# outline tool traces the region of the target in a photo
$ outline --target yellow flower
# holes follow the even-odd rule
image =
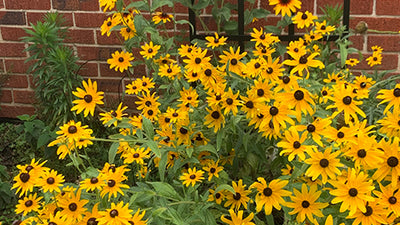
[[[84,111],[84,117],[85,117],[90,113],[93,117],[94,115],[94,111],[97,103],[98,104],[104,104],[103,100],[102,102],[104,92],[97,92],[97,82],[95,81],[92,83],[91,79],[89,79],[87,84],[85,80],[83,82],[84,90],[78,87],[76,93],[75,91],[71,92],[77,97],[81,99],[74,100],[72,103],[77,104],[71,108],[71,112],[76,110],[78,114]]]
[[[311,12],[307,11],[305,12],[298,12],[292,19],[294,24],[297,24],[297,27],[301,29],[305,27],[308,28],[309,26],[314,24],[314,20],[317,20],[318,18],[318,17],[313,15]]]
[[[196,183],[197,182],[202,182],[200,181],[204,179],[203,173],[204,175],[204,171],[200,170],[197,171],[196,168],[189,168],[187,172],[182,175],[178,178],[184,182],[182,183],[188,187],[190,185],[194,186]]]
[[[15,212],[18,214],[23,214],[23,216],[26,216],[30,211],[38,212],[41,204],[40,205],[40,200],[44,197],[37,197],[37,193],[32,194],[34,195],[30,194],[29,196],[26,196],[22,199],[18,200],[18,204],[16,206]]]
[[[232,209],[229,210],[230,215],[230,219],[228,219],[224,216],[221,216],[221,220],[225,223],[229,224],[230,225],[254,225],[253,221],[252,223],[251,220],[253,219],[254,215],[254,213],[250,213],[249,217],[243,218],[243,211],[241,210],[238,211],[236,215],[235,211]]]
[[[204,170],[208,172],[208,181],[212,181],[211,180],[213,176],[218,177],[219,177],[219,172],[221,172],[224,168],[222,166],[218,166],[218,160],[217,162],[213,161],[210,161],[206,167],[203,167],[203,171]]]
[[[151,40],[149,44],[147,43],[143,46],[140,47],[144,50],[139,52],[142,56],[148,60],[153,58],[153,57],[157,55],[158,51],[161,47],[160,45],[153,45],[153,43]]]
[[[269,5],[275,5],[274,10],[276,15],[280,14],[281,12],[282,16],[288,15],[290,17],[292,14],[292,12],[296,12],[296,8],[298,9],[302,8],[301,7],[302,2],[298,0],[269,0]]]
[[[132,61],[134,59],[133,54],[129,52],[121,52],[117,51],[114,53],[112,53],[112,58],[108,59],[106,63],[110,64],[110,69],[113,69],[115,66],[115,71],[118,71],[118,69],[121,73],[126,70],[130,67],[132,67],[132,64],[129,62]]]
[[[118,25],[119,21],[119,20],[115,18],[109,18],[111,17],[107,18],[107,21],[106,19],[101,27],[101,35],[105,35],[103,34],[107,33],[107,36],[110,36],[111,32],[111,29],[116,26]]]
[[[97,219],[98,223],[98,225],[104,225],[108,224],[117,225],[128,225],[130,220],[132,216],[131,213],[134,212],[127,207],[129,207],[129,203],[124,204],[123,200],[117,204],[113,202],[111,203],[111,207],[105,211],[100,211],[99,213],[102,217]]]
[[[157,24],[161,22],[163,23],[170,22],[172,18],[173,20],[173,15],[162,12],[157,12],[153,15],[152,19],[155,24]]]
[[[242,179],[240,179],[237,184],[235,181],[232,181],[232,186],[235,192],[234,193],[230,192],[226,194],[226,198],[227,200],[224,205],[224,207],[230,206],[231,209],[235,208],[235,210],[238,210],[242,204],[246,210],[247,208],[247,204],[249,203],[250,199],[247,195],[251,193],[251,191],[249,190],[245,190],[246,185],[243,185],[243,183]]]
[[[214,36],[209,36],[205,37],[206,41],[207,41],[206,45],[207,47],[211,47],[213,50],[216,47],[222,46],[226,44],[227,37],[221,36],[220,38],[218,34],[219,33],[214,33]]]

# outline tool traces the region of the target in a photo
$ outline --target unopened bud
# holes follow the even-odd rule
[[[368,29],[368,25],[367,24],[365,21],[361,21],[356,25],[355,29],[355,33],[364,34],[365,34]]]

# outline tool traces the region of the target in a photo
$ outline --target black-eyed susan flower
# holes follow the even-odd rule
[[[357,172],[354,168],[349,168],[345,178],[334,181],[335,180],[328,181],[333,185],[335,189],[330,191],[331,195],[335,196],[332,200],[333,205],[341,202],[340,213],[350,209],[349,216],[354,215],[358,209],[365,213],[367,210],[365,206],[368,201],[373,201],[375,200],[371,195],[372,190],[374,190],[374,186],[372,184],[372,180],[369,179],[368,175],[361,171]]]
[[[364,75],[359,75],[361,76],[357,76],[353,82],[353,83],[355,86],[357,93],[357,98],[360,99],[368,98],[369,96],[369,89],[376,83],[372,78],[368,78]]]
[[[251,37],[252,37],[251,41],[255,42],[254,46],[258,47],[264,46],[262,47],[267,48],[274,43],[279,42],[279,38],[271,33],[265,33],[262,27],[259,31],[255,28],[253,28],[253,32],[250,33]]]
[[[312,140],[319,145],[319,146],[324,147],[324,145],[321,140],[324,136],[325,134],[326,128],[330,126],[331,122],[332,122],[330,118],[321,118],[317,117],[313,119],[315,120],[314,121],[306,125],[299,125],[299,128],[305,131],[306,133],[311,135]]]
[[[301,192],[294,188],[293,191],[295,196],[290,196],[292,202],[286,203],[286,206],[294,209],[288,214],[292,215],[297,214],[296,221],[300,223],[304,222],[307,217],[310,222],[314,223],[315,219],[314,216],[323,217],[321,210],[329,205],[329,203],[325,203],[317,202],[318,199],[321,194],[321,191],[317,191],[317,186],[312,186],[308,189],[306,184],[302,184]]]
[[[358,105],[362,105],[362,101],[356,101],[355,98],[355,92],[354,94],[351,88],[347,88],[346,85],[339,85],[334,88],[333,96],[329,98],[334,102],[333,105],[330,105],[326,108],[329,109],[336,108],[337,110],[332,114],[332,118],[338,115],[339,113],[343,112],[345,122],[347,125],[352,117],[354,120],[358,120],[358,118],[357,114],[365,118],[366,114],[358,107]]]
[[[342,74],[340,73],[330,73],[327,78],[323,79],[324,82],[328,84],[342,84],[346,81],[345,80]]]
[[[201,50],[200,48],[198,51],[192,51],[191,54],[189,54],[187,55],[188,59],[184,59],[183,62],[186,63],[185,68],[186,70],[191,72],[198,73],[204,69],[202,68],[206,68],[210,67],[211,64],[208,62],[212,59],[208,56],[206,56],[207,52],[207,49],[206,49],[202,51]]]
[[[142,51],[139,52],[142,56],[148,60],[151,59],[157,55],[158,51],[161,47],[160,45],[153,45],[153,43],[151,40],[150,43],[145,43],[145,45],[141,46]]]
[[[326,127],[325,133],[325,137],[326,137],[328,141],[334,142],[334,146],[346,146],[346,145],[351,143],[353,144],[357,144],[357,139],[355,135],[356,135],[357,129],[354,127],[348,127],[344,126],[339,129],[329,126],[331,127]]]
[[[299,12],[292,18],[293,22],[293,24],[297,24],[297,27],[301,29],[305,27],[307,28],[315,23],[313,22],[319,18],[311,13],[312,12],[307,11],[305,12]]]
[[[340,150],[332,152],[332,147],[327,147],[324,152],[321,152],[316,149],[308,152],[310,158],[306,159],[304,162],[310,165],[305,174],[306,176],[310,176],[314,180],[321,176],[323,185],[328,182],[328,178],[335,180],[337,175],[341,175],[341,171],[339,168],[343,166],[340,162],[339,154],[341,154]]]
[[[62,174],[58,174],[58,172],[54,170],[48,170],[50,171],[46,171],[41,175],[41,179],[39,180],[38,181],[37,186],[41,187],[44,193],[45,192],[60,192],[60,188],[65,180],[63,175]]]
[[[250,96],[255,96],[262,99],[267,102],[271,102],[269,101],[273,98],[274,92],[272,91],[273,89],[273,84],[271,83],[267,80],[260,78],[256,80],[254,80],[254,85],[250,86],[250,90],[246,93]]]
[[[119,70],[121,73],[126,70],[130,67],[132,67],[132,65],[130,61],[132,61],[134,58],[132,53],[123,51],[119,52],[119,51],[114,52],[116,53],[112,53],[112,58],[108,59],[106,63],[110,64],[110,69],[111,69],[115,68],[115,72]]]
[[[218,162],[219,163],[217,160],[216,162],[212,160],[212,161],[209,162],[207,166],[203,167],[203,170],[207,172],[208,172],[208,181],[211,181],[212,177],[219,177],[219,172],[221,172],[224,168],[222,166],[218,166]]]
[[[246,114],[246,118],[252,118],[256,116],[259,112],[260,107],[262,107],[262,105],[263,99],[259,98],[258,97],[258,96],[251,95],[247,97],[245,96],[240,96],[241,102],[242,108],[241,106],[241,111],[245,112]]]
[[[400,135],[400,115],[399,113],[395,113],[387,112],[387,115],[383,118],[377,121],[377,123],[381,125],[381,128],[379,129],[379,133],[380,132],[387,135],[389,137],[399,137]]]
[[[129,206],[129,202],[124,205],[124,201],[120,201],[120,202],[116,204],[113,202],[111,202],[111,207],[105,210],[106,211],[101,211],[98,213],[102,216],[101,217],[97,219],[99,225],[113,224],[114,225],[128,225],[130,220],[132,216],[131,214],[133,211],[128,208]]]
[[[392,185],[383,186],[380,182],[379,187],[380,187],[380,191],[374,190],[373,192],[377,197],[376,202],[385,208],[387,208],[389,213],[393,213],[396,215],[400,215],[400,193],[397,187],[395,187]]]
[[[301,161],[304,161],[306,156],[305,153],[308,152],[313,151],[311,150],[315,147],[311,145],[307,145],[303,144],[307,137],[307,135],[304,131],[300,136],[298,131],[293,127],[290,127],[289,129],[285,131],[284,139],[279,142],[278,142],[277,146],[282,148],[280,155],[288,155],[288,160],[291,161],[297,156]]]
[[[155,59],[154,58],[154,63],[158,64],[159,66],[172,63],[176,63],[176,60],[172,59],[170,54],[166,54],[165,56],[160,56],[159,58]]]
[[[366,210],[367,211],[363,212],[359,208],[354,215],[350,215],[345,218],[351,219],[354,218],[353,225],[366,224],[372,224],[376,225],[383,224],[388,224],[387,217],[389,211],[383,208],[383,205],[378,204],[375,202],[367,202],[365,206]]]
[[[97,83],[96,81],[92,82],[89,78],[88,82],[84,81],[82,82],[84,89],[78,88],[77,87],[77,91],[75,91],[71,92],[77,97],[81,99],[74,100],[72,103],[77,104],[71,108],[71,112],[76,110],[78,114],[84,111],[84,117],[85,117],[90,113],[93,117],[94,115],[94,111],[97,104],[104,104],[103,100],[102,102],[104,92],[97,91]]]
[[[223,36],[219,36],[218,33],[214,33],[214,36],[209,36],[205,37],[206,41],[206,46],[213,49],[217,47],[225,45],[228,38]]]
[[[193,107],[197,107],[199,103],[199,96],[196,90],[191,87],[187,89],[185,88],[184,88],[179,92],[180,96],[181,97],[177,100],[180,102],[181,102],[178,106],[178,107],[182,107],[188,105],[192,106]]]
[[[118,106],[116,110],[112,110],[108,112],[98,114],[101,116],[100,121],[102,121],[103,124],[108,126],[108,127],[112,125],[117,126],[118,122],[122,120],[122,117],[126,116],[127,114],[123,112],[129,107],[126,106],[122,107],[122,103],[123,105],[122,101]]]
[[[143,165],[144,163],[144,159],[149,158],[150,149],[146,149],[143,147],[139,147],[133,148],[129,147],[127,151],[123,154],[122,153],[121,157],[124,158],[124,162],[125,164],[129,164],[134,162],[138,164]]]
[[[101,34],[103,35],[107,33],[107,36],[110,36],[111,32],[111,29],[116,26],[117,26],[119,22],[118,19],[112,18],[110,17],[106,19],[101,27]]]
[[[374,51],[373,55],[372,55],[366,59],[368,65],[371,67],[378,65],[380,65],[382,62],[382,58],[383,58],[381,53],[375,53]]]
[[[290,72],[291,75],[297,72],[300,74],[298,75],[305,77],[305,79],[308,79],[310,73],[309,68],[317,68],[322,69],[325,67],[323,63],[319,60],[315,59],[314,58],[320,54],[318,53],[311,53],[313,54],[295,55],[293,58],[295,59],[288,59],[283,62],[284,65],[294,66],[293,67]]]
[[[230,209],[233,209],[238,210],[242,204],[244,208],[247,209],[247,204],[249,203],[250,199],[247,195],[251,193],[251,191],[249,190],[245,190],[246,185],[243,185],[243,181],[244,180],[240,179],[237,184],[235,181],[232,181],[232,186],[234,190],[234,193],[230,192],[226,194],[226,198],[227,200],[224,205],[224,207],[226,207],[230,206]]]
[[[215,193],[215,190],[209,189],[209,193],[210,193],[207,201],[214,201],[218,204],[222,204],[221,203],[225,198],[224,190],[218,191],[220,192]]]
[[[393,106],[393,111],[395,114],[400,112],[400,84],[396,84],[396,86],[392,89],[385,89],[379,90],[378,94],[376,98],[382,100],[379,104],[387,103],[388,102],[389,103],[385,108],[383,113],[386,114]]]
[[[196,170],[195,166],[194,168],[189,168],[187,172],[182,174],[179,179],[183,181],[183,185],[186,185],[187,188],[190,185],[194,186],[196,183],[197,182],[202,182],[202,181],[204,178],[203,173],[204,175],[204,171],[200,170]]]
[[[82,181],[81,182],[80,188],[86,190],[87,192],[91,192],[96,190],[101,191],[103,186],[105,185],[104,182],[97,177],[92,177],[85,179]]]
[[[225,115],[229,113],[230,112],[232,112],[233,115],[236,115],[238,111],[238,106],[242,105],[241,104],[239,98],[238,100],[239,92],[235,94],[234,94],[231,88],[229,88],[229,90],[222,95],[223,102],[222,100],[221,104],[222,102],[222,108],[224,109],[224,113]]]
[[[228,70],[237,74],[237,75],[241,75],[242,74],[242,70],[244,66],[244,63],[240,61],[243,57],[247,55],[247,52],[240,53],[240,46],[235,52],[232,46],[229,48],[229,52],[227,51],[223,51],[223,54],[219,56],[220,58],[219,62],[223,64],[223,67],[222,65],[221,70],[225,70],[228,66],[229,67]]]
[[[400,138],[396,137],[391,140],[387,141],[383,139],[378,143],[378,148],[384,152],[383,157],[383,162],[381,162],[377,168],[378,168],[375,173],[374,172],[373,178],[379,182],[389,175],[391,176],[391,181],[393,186],[397,186],[398,182],[398,178],[400,175],[400,167],[399,163],[400,157],[399,146],[399,139]]]
[[[323,38],[323,35],[319,33],[315,33],[314,31],[310,31],[308,34],[304,34],[304,39],[307,43],[311,43],[311,42],[319,40]]]
[[[87,225],[98,224],[98,220],[96,220],[102,216],[99,214],[98,207],[99,203],[96,203],[92,208],[92,209],[85,212],[82,221],[77,225]]]
[[[355,58],[352,58],[348,59],[345,61],[346,65],[351,66],[351,67],[356,66],[359,62],[359,60]]]
[[[285,201],[283,197],[291,195],[291,192],[283,189],[288,183],[288,180],[283,180],[277,179],[273,180],[268,184],[263,177],[257,177],[258,182],[254,182],[249,188],[251,189],[256,188],[258,193],[255,198],[257,212],[260,212],[264,206],[266,216],[271,214],[273,208],[280,210],[282,205],[284,205]]]
[[[206,117],[205,118],[204,124],[208,127],[210,128],[214,128],[214,131],[215,133],[223,127],[224,127],[225,119],[224,115],[223,115],[220,107],[216,106],[212,106],[211,108],[206,108],[206,109],[208,113]]]
[[[63,208],[63,210],[59,212],[59,213],[66,222],[72,224],[76,223],[82,220],[83,219],[83,215],[87,210],[88,209],[84,207],[89,201],[90,200],[82,199],[81,198],[81,189],[76,190],[76,194],[73,192],[65,198],[61,198],[58,202],[59,207]]]
[[[328,33],[328,36],[331,32],[335,31],[335,27],[333,26],[327,25],[327,21],[325,20],[322,22],[316,22],[315,27],[315,33],[319,33],[323,35],[327,35]]]
[[[268,127],[272,129],[278,134],[281,128],[286,129],[287,127],[287,123],[291,125],[295,124],[294,120],[290,117],[290,115],[294,115],[294,111],[290,110],[288,106],[285,104],[278,104],[276,101],[272,106],[266,105],[260,107],[260,112],[264,114],[263,120],[260,125],[260,130],[263,132],[264,128]]]
[[[302,2],[298,0],[269,0],[269,5],[273,5],[274,7],[275,15],[277,15],[281,12],[282,16],[288,15],[289,17],[293,14],[292,13],[296,12],[296,8],[298,9],[302,8],[301,7]]]
[[[168,14],[164,12],[155,12],[152,18],[152,20],[155,24],[159,24],[160,22],[165,23],[169,22],[173,19],[173,15],[172,14]]]
[[[141,91],[141,82],[137,81],[139,80],[134,80],[136,81],[132,81],[130,84],[129,83],[126,87],[125,93],[128,94],[132,95],[136,95],[140,93]]]
[[[87,125],[81,126],[81,122],[74,123],[76,122],[72,120],[60,127],[60,130],[56,132],[59,135],[67,138],[69,143],[75,143],[79,142],[80,139],[89,138],[91,137],[90,135],[94,132],[90,129],[89,129]]]
[[[354,167],[357,169],[363,168],[368,170],[378,168],[381,163],[383,163],[384,158],[383,156],[384,152],[378,149],[377,148],[377,143],[374,137],[357,137],[356,143],[351,143],[349,149],[343,154],[350,157],[354,163]]]
[[[123,37],[125,41],[134,37],[135,35],[136,37],[136,32],[135,25],[133,20],[127,20],[125,24],[125,27],[121,28],[120,33],[122,37]]]
[[[290,92],[282,93],[276,95],[276,100],[280,102],[284,102],[286,104],[292,109],[294,109],[296,116],[297,120],[301,122],[301,116],[303,112],[305,116],[306,115],[312,115],[314,114],[314,110],[315,104],[312,97],[311,93],[307,90],[299,87],[299,88],[294,89]]]
[[[38,212],[41,206],[40,202],[43,197],[37,196],[37,193],[35,193],[24,197],[23,199],[18,200],[18,205],[17,203],[15,211],[17,214],[21,214],[24,216],[31,212]]]
[[[112,196],[115,198],[117,197],[119,192],[123,197],[124,193],[121,188],[129,188],[129,185],[121,183],[127,179],[127,177],[123,175],[123,172],[116,172],[114,173],[109,173],[101,174],[100,179],[105,181],[105,184],[102,189],[100,194],[103,197],[108,194],[108,198],[109,200]]]
[[[183,58],[183,57],[187,57],[193,53],[194,52],[195,52],[199,50],[199,47],[195,46],[198,44],[196,43],[192,45],[181,45],[181,46],[178,50],[179,55]]]
[[[230,216],[229,217],[225,217],[224,215],[221,216],[221,220],[225,223],[229,225],[256,225],[252,222],[251,222],[254,217],[254,213],[250,213],[246,218],[243,218],[243,213],[245,213],[241,210],[237,211],[237,213],[232,209],[230,209],[229,212]]]
[[[160,66],[158,74],[161,77],[167,77],[172,80],[174,80],[181,71],[180,65],[173,63],[169,64]]]
[[[285,69],[283,68],[281,63],[279,63],[279,58],[277,58],[274,60],[271,56],[267,56],[265,60],[264,67],[264,69],[261,74],[261,77],[266,80],[271,82],[275,82],[279,80],[280,79],[278,78],[283,76],[283,72]]]

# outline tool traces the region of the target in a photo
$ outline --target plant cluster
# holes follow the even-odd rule
[[[121,35],[125,41],[121,51],[116,51],[108,61],[110,68],[129,75],[130,83],[126,86],[125,95],[135,95],[136,113],[128,114],[129,109],[123,100],[116,109],[109,111],[102,109],[104,93],[98,90],[96,81],[82,81],[83,87],[70,92],[75,97],[71,111],[86,118],[101,121],[112,134],[106,138],[94,137],[95,130],[81,121],[71,120],[59,127],[57,138],[48,145],[55,146],[60,160],[68,158],[80,173],[78,183],[67,183],[62,174],[46,166],[44,161],[33,159],[30,163],[18,166],[19,172],[13,186],[20,198],[15,211],[22,215],[22,224],[228,224],[232,225],[273,224],[391,224],[400,216],[399,185],[400,84],[393,82],[396,77],[382,79],[387,72],[352,74],[352,68],[362,59],[348,58],[349,53],[358,52],[349,46],[348,35],[338,21],[326,20],[307,11],[297,12],[301,7],[301,0],[282,1],[269,0],[276,14],[282,14],[281,26],[292,22],[305,32],[304,37],[286,44],[281,42],[275,33],[266,32],[267,27],[254,27],[251,31],[251,40],[245,49],[240,49],[219,31],[203,40],[195,40],[190,43],[180,43],[166,31],[166,26],[186,23],[163,9],[178,2],[198,12],[210,4],[209,0],[201,0],[196,3],[186,0],[137,1],[127,4],[120,0],[100,0],[100,5],[110,15],[101,27],[102,35]],[[93,157],[88,156],[86,150],[96,142],[111,142],[110,150],[98,154],[109,154],[101,169],[92,165]],[[223,1],[217,1],[212,15],[229,20],[231,11],[223,6]],[[382,61],[382,48],[375,46],[373,55],[367,59],[370,66],[376,69]],[[141,64],[147,65],[147,74],[136,74],[135,67]],[[133,52],[139,45],[141,58],[135,58]],[[331,34],[341,35],[337,41],[329,42]],[[255,12],[247,11],[248,19],[250,25]],[[335,16],[333,6],[325,11]]]

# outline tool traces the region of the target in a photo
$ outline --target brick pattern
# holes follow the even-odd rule
[[[15,117],[23,113],[33,114],[34,110],[32,105],[35,101],[32,89],[33,85],[32,76],[26,73],[29,66],[24,62],[28,55],[23,51],[27,45],[20,42],[20,38],[26,35],[24,29],[29,29],[30,24],[40,20],[47,11],[57,11],[64,15],[70,28],[70,38],[66,41],[76,52],[80,59],[81,69],[79,73],[84,76],[97,80],[102,91],[110,92],[106,97],[107,103],[117,105],[120,88],[121,74],[109,69],[106,61],[114,51],[120,48],[120,40],[115,34],[108,37],[102,36],[99,28],[107,16],[99,7],[98,0],[0,0],[0,69],[8,74],[9,78],[2,90],[2,94],[0,98],[0,117]],[[351,29],[360,21],[366,21],[370,29],[396,31],[400,22],[400,0],[351,0]],[[384,50],[383,58],[384,62],[378,69],[394,69],[396,73],[400,73],[399,55],[400,49],[400,35],[391,35],[368,33],[369,34],[354,36],[350,40],[354,43],[353,47],[360,49],[365,60],[371,53],[371,46],[378,45],[382,46]],[[327,4],[334,5],[344,0],[303,0],[301,12],[307,10],[317,14],[321,13],[320,6]],[[163,11],[177,12],[177,19],[187,19],[187,9],[178,3],[173,9],[164,6]],[[273,12],[273,7],[268,5],[268,0],[257,0],[254,5]],[[203,10],[203,18],[212,27],[213,22],[209,15],[211,7]],[[364,60],[356,69],[360,72],[364,70],[368,71],[369,67]],[[146,72],[144,66],[140,66],[135,69],[136,77]],[[267,23],[275,24],[281,17],[272,15],[268,19]],[[247,27],[248,29],[265,25],[264,21],[260,20]],[[187,25],[177,25],[177,28],[183,30],[188,29]],[[229,0],[233,5],[237,0]]]

